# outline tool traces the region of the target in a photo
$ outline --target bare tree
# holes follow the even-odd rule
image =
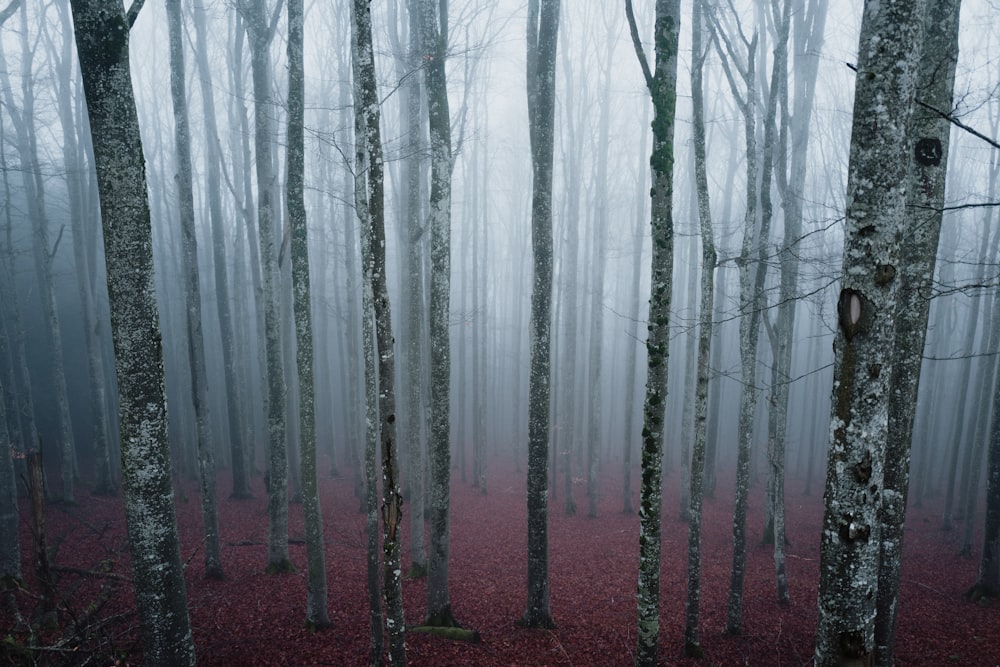
[[[134,588],[146,664],[161,666],[195,665],[195,657],[183,576],[172,490],[161,338],[153,282],[152,238],[144,159],[129,65],[129,28],[140,5],[134,5],[127,16],[121,2],[72,0],[76,42],[87,100],[101,203],[111,316],[120,399],[123,489]]]
[[[383,580],[382,584],[389,641],[389,664],[406,665],[405,636],[400,563],[402,510],[397,449],[394,376],[394,356],[390,305],[386,279],[383,160],[380,132],[380,114],[372,39],[372,23],[369,3],[364,0],[354,0],[352,15],[352,37],[354,49],[355,105],[356,114],[363,114],[362,127],[367,170],[366,202],[370,234],[369,255],[363,259],[369,266],[373,302],[374,316],[376,346],[378,357],[378,404],[379,438],[382,464]]]
[[[633,42],[653,104],[653,143],[650,160],[652,177],[651,196],[651,213],[652,257],[647,342],[647,374],[642,437],[642,479],[640,503],[640,543],[638,593],[637,666],[655,666],[658,657],[662,491],[662,465],[669,344],[669,323],[673,262],[673,214],[672,210],[675,118],[680,11],[679,0],[656,0],[654,32],[655,69],[651,71],[640,40],[631,0],[626,0],[625,6]]]
[[[561,0],[529,0],[527,30],[527,92],[533,180],[531,226],[534,274],[531,303],[530,334],[531,348],[529,391],[528,491],[527,496],[528,531],[528,571],[526,612],[518,622],[523,627],[555,627],[550,611],[548,570],[547,471],[550,440],[550,383],[552,268],[552,179],[555,101],[555,65]]]
[[[286,420],[286,389],[281,341],[278,291],[280,278],[275,247],[274,219],[275,213],[273,200],[275,176],[272,147],[273,137],[272,75],[269,48],[275,32],[280,1],[270,17],[267,12],[265,0],[240,0],[239,8],[244,20],[250,49],[254,97],[254,138],[257,187],[257,222],[262,273],[264,281],[262,298],[265,326],[268,437],[269,451],[267,476],[268,508],[270,521],[267,570],[273,574],[293,569],[288,554],[288,472]]]
[[[303,0],[287,0],[288,22],[288,39],[287,50],[289,74],[288,87],[287,169],[286,192],[288,214],[291,231],[291,253],[299,394],[299,414],[301,437],[301,463],[302,494],[307,554],[307,598],[306,621],[311,627],[324,627],[330,624],[327,608],[327,589],[322,517],[317,479],[313,339],[313,322],[311,308],[309,249],[304,191],[305,161],[304,130],[305,93],[303,51],[303,33],[304,15]]]
[[[899,289],[902,259],[900,241],[904,235],[905,197],[909,167],[911,120],[923,34],[924,2],[905,0],[866,1],[860,39],[850,156],[843,267],[837,309],[833,398],[820,563],[819,612],[815,657],[816,666],[871,663],[875,650],[874,637],[881,541],[880,514],[883,508],[889,408],[894,365],[895,305]]]

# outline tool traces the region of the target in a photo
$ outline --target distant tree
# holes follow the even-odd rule
[[[273,131],[272,77],[269,48],[273,39],[278,15],[268,16],[265,0],[239,0],[239,8],[244,20],[250,49],[254,96],[254,138],[257,187],[257,222],[262,275],[264,279],[262,302],[265,324],[266,370],[267,385],[268,459],[267,480],[269,527],[267,571],[275,573],[289,571],[293,568],[288,555],[288,462],[286,448],[286,389],[281,342],[278,290],[280,278],[275,247],[273,190],[275,178],[272,153]]]
[[[947,119],[919,104],[914,110],[913,125],[910,135],[909,176],[906,193],[907,232],[902,239],[898,294],[895,306],[895,339],[890,380],[892,390],[888,396],[888,420],[883,489],[878,519],[881,531],[875,628],[875,662],[882,667],[893,666],[894,644],[905,517],[909,484],[909,467],[912,438],[928,320],[932,285],[945,203],[945,191],[951,127]],[[936,109],[952,110],[955,70],[957,62],[960,0],[948,0],[927,5],[917,83],[920,101]]]
[[[554,628],[549,598],[547,501],[548,463],[550,440],[550,383],[552,268],[552,181],[555,99],[555,65],[561,0],[529,0],[527,31],[527,93],[533,181],[531,227],[533,258],[533,281],[530,326],[531,350],[529,388],[529,428],[527,489],[528,551],[527,607],[524,615],[518,622],[522,627]]]
[[[204,2],[194,2],[194,53],[201,93],[205,136],[204,149],[205,171],[205,185],[211,231],[213,258],[214,295],[217,306],[217,314],[222,343],[221,351],[224,374],[232,482],[231,497],[239,499],[251,498],[249,474],[251,465],[247,450],[244,418],[247,410],[243,403],[237,366],[238,360],[236,329],[230,300],[233,294],[227,268],[225,229],[226,220],[223,213],[221,171],[221,153],[214,98],[213,72],[209,64],[208,27]]]
[[[327,588],[322,516],[317,482],[313,332],[311,305],[309,250],[304,192],[305,153],[304,142],[305,79],[303,58],[304,40],[303,32],[304,16],[303,0],[288,0],[288,105],[286,198],[291,235],[291,253],[299,394],[299,415],[301,438],[301,462],[302,497],[307,551],[307,598],[306,621],[311,627],[324,627],[330,624],[327,608]]]
[[[61,40],[58,57],[52,58],[58,89],[56,100],[62,137],[61,143],[72,234],[74,265],[86,349],[88,392],[95,476],[93,494],[101,496],[112,496],[117,494],[117,484],[114,478],[103,338],[105,324],[96,294],[97,273],[92,250],[96,247],[96,229],[99,225],[99,211],[88,204],[86,193],[88,168],[85,157],[89,149],[89,142],[78,122],[78,104],[83,104],[74,65],[77,59],[73,47],[72,23],[68,3],[60,3],[56,6],[61,26]]]
[[[180,0],[165,0],[170,50],[171,96],[174,116],[178,206],[182,243],[182,266],[184,281],[185,314],[193,407],[195,415],[201,504],[205,545],[205,575],[210,578],[223,578],[216,497],[216,474],[208,399],[206,366],[201,312],[201,293],[194,205],[190,129],[187,105],[182,31],[183,27]]]
[[[968,596],[975,601],[984,597],[1000,598],[1000,419],[994,418],[992,425],[987,470],[986,509],[983,534],[983,548],[981,554],[977,579]],[[995,415],[1000,414],[1000,392],[993,392],[993,409]]]
[[[110,306],[120,400],[123,491],[135,597],[138,610],[145,664],[168,667],[196,664],[187,604],[172,493],[161,336],[153,283],[152,239],[145,165],[129,65],[129,27],[141,5],[133,5],[128,14],[117,0],[72,0],[74,30],[88,108],[101,203]]]
[[[631,1],[626,0],[626,11],[633,43],[653,104],[653,145],[650,160],[652,177],[651,198],[651,232],[652,240],[651,281],[646,345],[648,363],[641,452],[642,477],[640,503],[640,544],[638,589],[637,666],[656,666],[658,657],[662,492],[662,466],[669,345],[669,324],[673,262],[673,191],[674,141],[680,8],[680,0],[656,0],[654,30],[655,69],[651,70],[641,43]]]
[[[378,407],[379,437],[382,466],[383,575],[382,585],[389,641],[389,663],[396,665],[406,665],[405,636],[400,564],[402,509],[398,463],[394,376],[394,356],[390,305],[386,279],[383,160],[380,132],[380,114],[372,37],[372,22],[369,2],[365,0],[354,0],[351,18],[354,51],[355,112],[363,115],[363,135],[367,172],[366,200],[370,226],[370,249],[365,261],[369,263],[374,312],[365,316],[374,316],[376,347],[378,358]]]
[[[39,292],[37,301],[41,308],[44,334],[47,341],[51,377],[58,430],[57,450],[59,457],[62,486],[60,500],[71,503],[75,502],[75,481],[78,474],[73,430],[70,416],[68,393],[63,358],[63,344],[55,293],[54,274],[55,247],[50,239],[45,189],[46,182],[45,173],[40,164],[37,138],[33,62],[35,50],[30,43],[26,2],[19,5],[20,26],[18,31],[22,54],[21,105],[15,102],[6,63],[0,56],[0,77],[6,109],[15,130],[15,147],[19,158],[28,218],[33,228],[32,241],[33,261]]]
[[[16,602],[12,593],[21,577],[21,563],[17,485],[13,461],[16,450],[9,436],[4,393],[4,389],[0,380],[0,593],[3,597],[0,601],[0,607],[9,611],[16,611]]]
[[[819,607],[815,660],[817,667],[872,663],[876,649],[874,642],[883,503],[888,432],[887,416],[892,390],[896,313],[893,309],[901,280],[901,238],[911,230],[904,228],[912,114],[923,34],[924,2],[905,0],[866,0],[860,38],[849,167],[843,268],[837,308],[838,322],[835,338],[834,382],[820,564]]]

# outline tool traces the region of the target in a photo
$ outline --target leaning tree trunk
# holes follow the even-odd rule
[[[943,214],[949,141],[951,128],[948,120],[924,107],[914,111],[913,126],[908,139],[913,148],[907,191],[907,230],[901,246],[900,283],[895,310],[895,339],[890,380],[893,390],[888,397],[888,427],[881,508],[878,518],[881,529],[875,627],[875,664],[885,667],[892,665],[909,472],[910,452],[927,327],[932,283]],[[929,3],[924,23],[925,33],[918,69],[920,101],[937,109],[951,109],[957,59],[960,0]]]
[[[296,342],[296,363],[298,372],[302,499],[306,539],[307,561],[307,589],[306,622],[310,627],[324,627],[330,624],[327,608],[327,587],[322,517],[317,479],[314,370],[313,359],[313,333],[306,211],[304,197],[304,118],[305,102],[303,48],[303,27],[304,17],[303,0],[288,0],[288,105],[286,198],[291,237],[291,263],[293,287]]]
[[[670,311],[673,261],[673,226],[672,207],[674,150],[673,139],[675,117],[680,8],[679,0],[657,0],[654,26],[655,70],[651,71],[641,44],[630,0],[625,1],[633,42],[653,104],[653,143],[650,160],[652,178],[651,195],[651,231],[652,243],[651,280],[646,348],[648,365],[641,449],[640,543],[638,585],[637,665],[656,666],[658,655],[662,493],[662,456],[665,425]]]
[[[849,168],[844,255],[835,342],[834,383],[820,563],[819,611],[815,656],[816,666],[871,663],[876,649],[874,638],[881,540],[881,514],[886,494],[884,487],[889,425],[888,418],[894,376],[895,306],[901,280],[901,237],[913,232],[906,220],[905,196],[909,166],[911,120],[923,33],[924,2],[907,0],[869,0],[865,4],[860,41]],[[920,356],[919,348],[909,353]]]
[[[529,388],[529,417],[527,501],[528,528],[527,599],[526,611],[518,623],[525,627],[554,627],[549,600],[547,503],[548,453],[550,442],[550,383],[552,267],[552,180],[554,147],[555,67],[560,7],[560,0],[529,0],[527,31],[527,95],[533,178],[531,228],[533,259],[533,284],[531,301],[530,334],[531,346]]]
[[[110,306],[120,398],[123,492],[130,549],[133,585],[139,617],[145,664],[175,667],[196,664],[188,612],[172,493],[162,349],[153,278],[152,238],[145,165],[129,65],[129,21],[120,2],[71,1],[77,45],[89,113],[101,203]]]
[[[380,115],[372,38],[372,23],[369,3],[364,0],[354,0],[352,18],[354,41],[355,109],[363,114],[364,148],[367,159],[367,204],[370,227],[370,255],[366,260],[370,265],[375,327],[376,349],[378,356],[378,399],[379,437],[382,468],[383,570],[383,591],[389,640],[389,664],[406,665],[405,638],[400,562],[402,511],[397,449],[394,377],[394,357],[390,306],[386,277],[383,164],[380,130]]]

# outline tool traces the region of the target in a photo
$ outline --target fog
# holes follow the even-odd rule
[[[62,471],[57,367],[64,369],[71,428],[82,484],[93,482],[98,419],[105,421],[116,468],[118,416],[97,191],[84,100],[74,51],[64,46],[69,17],[53,5],[31,3],[0,26],[0,161],[3,171],[0,295],[0,372],[14,446],[29,450],[32,418],[51,481]],[[646,307],[649,296],[650,99],[619,3],[565,2],[558,45],[554,215],[555,252],[551,373],[553,478],[586,477],[587,438],[597,438],[601,475],[619,476],[625,450],[637,463],[645,376]],[[488,488],[491,460],[526,464],[531,270],[531,165],[525,84],[525,2],[452,0],[449,9],[447,70],[454,154],[451,241],[451,444],[455,474]],[[261,285],[254,206],[252,85],[244,27],[231,2],[184,6],[200,275],[213,447],[219,469],[229,470],[231,450],[218,300],[225,297],[234,320],[237,389],[254,471],[265,469],[267,456],[262,313],[255,293]],[[981,495],[992,388],[981,380],[996,365],[994,295],[998,286],[996,219],[997,150],[957,125],[952,131],[945,214],[935,277],[912,451],[910,502],[970,489]],[[306,183],[316,371],[317,437],[326,473],[360,476],[364,434],[359,227],[354,207],[354,128],[348,3],[306,5]],[[831,3],[818,63],[803,201],[787,442],[787,471],[820,493],[829,435],[832,368],[860,13],[859,3]],[[165,11],[160,2],[144,6],[131,32],[131,62],[146,161],[175,474],[193,479],[197,469],[184,294]],[[407,204],[403,185],[410,162],[420,169],[424,200],[429,186],[426,135],[411,149],[403,86],[419,73],[407,62],[408,24],[404,2],[372,3],[386,165],[388,279],[394,322],[400,439],[427,441],[426,418],[413,433],[409,414],[427,415],[429,233],[418,238],[420,272],[408,271]],[[728,475],[734,466],[741,387],[738,264],[744,225],[746,156],[742,122],[717,48],[711,48],[705,66],[707,165],[718,264],[709,403],[709,447],[717,450],[713,471]],[[691,129],[691,10],[684,2],[679,59],[674,198],[675,240],[665,467],[680,469],[683,441],[690,443],[701,260]],[[995,141],[1000,115],[997,5],[989,0],[965,0],[952,116]],[[287,217],[282,209],[276,217],[281,275],[280,301],[288,402],[290,494],[299,494],[297,404]],[[730,11],[717,2],[720,27],[740,46],[739,35],[759,31],[756,95],[759,115],[764,115],[775,40],[773,18],[764,4],[739,0]],[[221,160],[227,295],[217,290],[206,173],[205,89],[212,91]],[[285,19],[282,13],[270,52],[274,84],[275,199],[284,206],[286,99]],[[762,328],[757,354],[754,475],[765,475],[772,355],[768,328]],[[762,317],[773,323],[778,302],[778,251],[783,241],[782,194],[777,184]],[[50,253],[62,354],[54,356],[37,253]],[[411,349],[404,324],[412,282],[423,284],[418,344]],[[26,164],[17,125],[27,123],[37,162]],[[473,479],[476,442],[486,454],[485,478]],[[76,125],[69,156],[61,102]],[[209,86],[193,55],[198,47],[208,52]],[[413,348],[422,352],[418,378],[406,370]],[[95,371],[106,385],[104,400],[93,406]],[[651,20],[639,21],[645,48],[652,53]],[[421,383],[420,404],[410,404],[406,387]],[[638,0],[635,14],[651,18],[653,2]],[[192,26],[206,20],[207,43],[199,44]],[[47,248],[36,249],[38,224],[47,227]],[[758,121],[757,160],[761,160],[764,124]],[[100,355],[96,368],[86,362],[91,349]],[[404,483],[410,462],[401,448]],[[219,495],[231,492],[225,473]],[[74,200],[71,178],[83,185]]]

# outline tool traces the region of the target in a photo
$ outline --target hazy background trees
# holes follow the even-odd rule
[[[683,468],[682,442],[695,443],[695,391],[694,336],[710,322],[713,336],[706,379],[705,488],[731,483],[740,442],[750,495],[771,476],[776,556],[781,547],[781,478],[798,477],[814,493],[826,452],[851,112],[861,13],[829,3],[756,3],[747,1],[704,4],[704,175],[718,260],[710,305],[699,280],[708,255],[700,245],[691,98],[692,30],[680,31],[677,105],[674,263],[663,461],[666,475]],[[199,413],[205,406],[215,466],[232,478],[232,496],[249,495],[252,475],[266,469],[274,498],[274,564],[282,562],[284,500],[306,485],[297,474],[301,429],[292,319],[290,211],[282,207],[290,100],[285,69],[289,27],[280,3],[227,5],[195,1],[181,4],[190,131],[196,261],[207,390],[199,408],[190,360],[184,243],[177,209],[181,168],[173,139],[167,18],[163,5],[146,5],[133,26],[131,59],[149,183],[157,303],[163,332],[170,443],[176,474],[191,477],[198,471]],[[68,12],[61,6],[10,3],[2,27],[0,142],[4,181],[0,242],[0,372],[9,439],[20,452],[42,444],[53,492],[70,499],[85,489],[112,493],[119,480],[118,404],[93,153]],[[610,469],[634,478],[642,416],[633,398],[646,384],[645,334],[652,251],[648,209],[652,106],[619,5],[612,3],[563,5],[556,65],[552,210],[553,254],[550,476],[547,488],[568,511],[585,488],[593,499]],[[508,457],[522,467],[528,450],[531,163],[522,34],[524,3],[449,1],[444,66],[450,109],[452,191],[448,301],[450,465],[486,491],[490,463]],[[951,499],[941,523],[963,528],[963,540],[977,551],[995,369],[996,210],[997,150],[981,139],[953,127],[942,237],[930,296],[929,322],[912,444],[910,502]],[[361,505],[365,437],[361,233],[354,205],[355,148],[348,5],[305,6],[304,184],[315,367],[317,450],[330,471],[353,476]],[[429,130],[410,123],[429,103],[419,87],[432,47],[418,42],[410,1],[373,4],[374,49],[386,170],[386,276],[390,302],[400,304],[395,349],[402,481],[423,476],[429,423],[431,255],[426,203],[430,193]],[[995,2],[963,2],[953,114],[995,138],[1000,106],[993,85],[997,78]],[[651,54],[653,1],[635,2],[641,42]],[[740,353],[740,323],[764,343]],[[739,79],[755,33],[754,73]],[[691,28],[691,3],[682,2],[681,25]],[[631,508],[636,491],[626,484],[622,509]],[[788,540],[814,539],[787,525]],[[291,494],[285,494],[282,468],[289,463]],[[738,437],[740,397],[744,396],[743,440]],[[52,331],[61,338],[62,352],[52,352]]]

